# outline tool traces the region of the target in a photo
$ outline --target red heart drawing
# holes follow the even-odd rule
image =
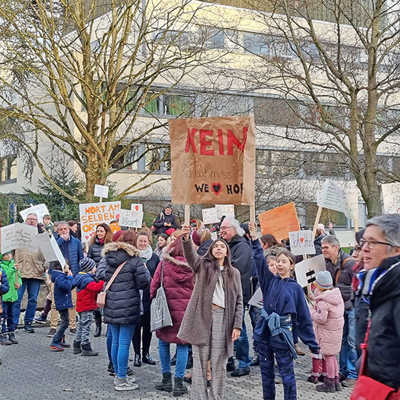
[[[135,208],[136,211],[139,211],[139,205],[136,205]]]
[[[211,186],[212,191],[217,195],[221,192],[222,185],[219,183],[212,183]]]
[[[85,239],[88,239],[89,237],[89,235],[85,235]]]
[[[299,239],[301,243],[303,243],[305,239],[303,238],[305,237],[300,237]]]

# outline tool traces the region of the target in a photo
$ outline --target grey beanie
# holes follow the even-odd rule
[[[316,282],[321,288],[325,289],[329,289],[333,288],[333,282],[332,277],[329,271],[318,271],[316,275]]]
[[[85,257],[81,259],[79,263],[80,271],[80,272],[87,273],[88,273],[93,270],[96,266],[96,262],[92,259],[88,257]]]

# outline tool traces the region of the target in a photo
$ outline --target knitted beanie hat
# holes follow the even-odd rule
[[[329,289],[333,288],[333,282],[332,277],[329,271],[318,271],[316,275],[316,282],[321,288],[325,289]]]
[[[94,269],[96,266],[96,262],[92,259],[88,257],[85,257],[81,259],[79,263],[80,271],[81,272],[87,273]]]

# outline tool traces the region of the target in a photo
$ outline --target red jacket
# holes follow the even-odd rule
[[[96,310],[98,307],[96,302],[97,294],[102,290],[104,285],[104,281],[100,280],[99,282],[93,281],[87,284],[85,288],[77,292],[77,297],[76,310],[77,312],[92,311]]]

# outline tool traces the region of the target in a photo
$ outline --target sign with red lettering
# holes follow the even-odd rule
[[[96,227],[98,224],[105,223],[110,224],[110,222],[114,220],[118,220],[120,212],[121,206],[121,201],[115,201],[113,202],[91,203],[79,205],[80,216],[81,230],[81,235],[82,241],[88,241],[95,233]]]
[[[171,146],[172,180],[172,202],[179,204],[254,204],[255,192],[255,128],[253,116],[239,116],[235,117],[222,117],[191,119],[178,119],[169,121],[169,130]]]

